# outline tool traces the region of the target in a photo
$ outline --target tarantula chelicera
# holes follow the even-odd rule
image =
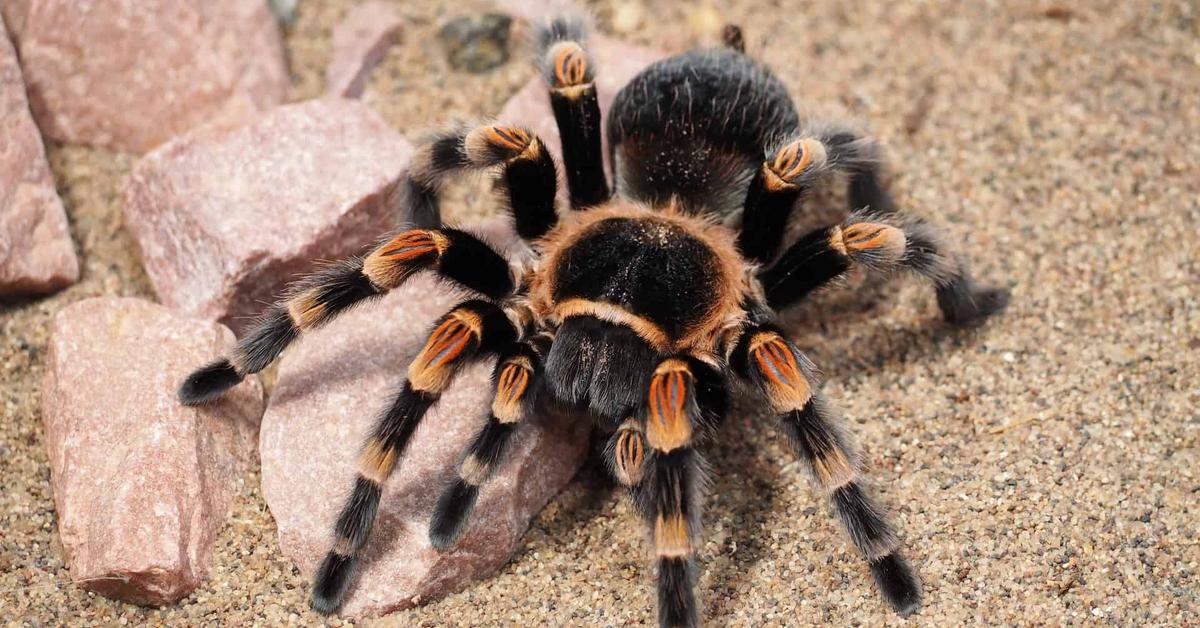
[[[742,383],[777,418],[854,545],[863,555],[885,600],[902,615],[916,610],[921,598],[919,579],[900,552],[896,532],[866,487],[859,452],[820,390],[815,367],[776,324],[776,314],[858,266],[872,271],[909,270],[933,283],[942,313],[952,324],[972,323],[1003,308],[1007,292],[975,286],[964,263],[925,222],[899,214],[881,181],[878,148],[851,128],[801,119],[780,80],[743,52],[739,30],[729,27],[723,48],[677,55],[650,65],[618,93],[606,125],[613,182],[604,175],[595,73],[578,20],[556,19],[539,30],[540,60],[560,134],[571,212],[556,211],[557,164],[542,140],[523,128],[493,125],[438,136],[422,149],[403,182],[416,224],[360,258],[346,259],[297,282],[240,341],[231,355],[193,372],[180,387],[183,404],[205,403],[272,362],[297,337],[347,309],[396,288],[417,271],[428,270],[477,294],[438,320],[394,400],[378,420],[358,459],[358,477],[335,526],[332,546],[315,576],[311,605],[325,614],[339,608],[374,520],[383,488],[418,424],[465,363],[495,359],[492,410],[436,506],[428,534],[435,549],[449,548],[462,532],[478,495],[540,394],[585,411],[608,440],[604,456],[617,482],[627,487],[649,530],[657,562],[658,616],[663,626],[690,626],[699,623],[694,593],[701,504],[701,445],[722,420],[731,386]],[[493,168],[528,256],[511,267],[492,247],[467,232],[440,226],[438,184],[455,171]],[[848,180],[849,218],[813,231],[778,253],[790,216],[809,187],[837,172]]]

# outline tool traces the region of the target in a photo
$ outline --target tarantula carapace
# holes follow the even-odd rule
[[[585,410],[608,440],[604,455],[616,481],[627,487],[646,522],[656,558],[659,620],[666,627],[698,624],[694,592],[702,489],[700,445],[722,421],[730,388],[742,382],[780,422],[894,610],[906,615],[919,607],[919,579],[900,553],[897,534],[865,484],[860,456],[819,386],[814,366],[775,323],[776,314],[857,266],[874,271],[910,270],[932,282],[943,314],[954,324],[971,323],[1000,310],[1008,298],[1003,290],[977,288],[964,264],[924,222],[898,214],[881,182],[877,145],[852,129],[801,118],[783,86],[765,67],[744,54],[738,29],[728,28],[725,47],[673,56],[649,66],[618,93],[606,126],[614,177],[611,188],[604,171],[594,70],[579,22],[558,18],[539,30],[541,64],[561,138],[571,211],[556,210],[557,165],[541,139],[522,127],[488,126],[441,135],[425,145],[403,182],[416,227],[398,234],[363,257],[344,260],[301,280],[242,338],[230,356],[195,371],[179,389],[184,404],[204,403],[271,363],[295,338],[353,306],[395,288],[424,269],[477,294],[438,320],[390,407],[383,412],[357,460],[358,478],[335,526],[331,548],[315,577],[311,604],[326,614],[337,609],[352,581],[353,568],[367,540],[384,487],[418,424],[465,363],[485,359],[496,360],[492,410],[436,506],[428,533],[435,549],[449,548],[463,530],[479,492],[542,392],[557,402]],[[456,171],[495,168],[517,233],[527,244],[527,259],[512,265],[470,233],[440,226],[438,184]],[[790,217],[807,189],[835,172],[848,179],[849,218],[809,233],[778,253]]]

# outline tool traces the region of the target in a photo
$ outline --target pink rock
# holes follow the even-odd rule
[[[216,118],[233,118],[283,102],[289,82],[280,33],[266,2],[239,0],[211,0],[187,3],[176,0],[6,0],[0,3],[20,53],[35,116],[45,136],[66,142],[102,145],[141,153],[188,129]]]
[[[353,484],[358,450],[375,420],[406,375],[407,365],[424,343],[433,321],[462,299],[424,274],[377,302],[354,310],[321,330],[309,334],[282,359],[278,382],[262,425],[261,446],[263,494],[277,522],[282,549],[310,578],[333,541],[333,524]],[[478,364],[465,370],[417,430],[401,463],[385,488],[375,529],[368,545],[360,574],[340,612],[355,617],[385,614],[458,590],[500,568],[515,550],[531,518],[570,480],[583,460],[591,423],[540,417],[523,424],[505,462],[483,489],[467,531],[452,550],[442,554],[432,549],[426,535],[433,506],[474,434],[486,420],[491,401],[490,364]],[[513,237],[493,219],[486,230],[467,228],[497,243],[512,242]]]
[[[353,7],[346,17],[333,29],[333,52],[332,59],[326,71],[326,95],[358,99],[365,87],[370,72],[383,58],[388,49],[399,42],[402,20],[391,3],[372,1]]]
[[[229,329],[211,322],[183,317],[159,305],[138,299],[102,297],[81,301],[61,310],[54,319],[42,392],[45,432],[59,529],[72,579],[82,587],[108,597],[143,605],[162,605],[177,601],[195,589],[206,574],[214,540],[230,509],[236,481],[253,455],[257,427],[263,409],[262,388],[253,378],[233,389],[221,402],[202,409],[185,407],[176,402],[176,386],[191,369],[224,353],[235,339]]]
[[[143,263],[162,303],[200,317],[219,320],[239,331],[275,297],[287,281],[314,268],[316,259],[333,259],[355,254],[393,228],[396,217],[389,199],[412,151],[410,145],[365,105],[351,100],[323,99],[279,107],[240,127],[207,126],[175,139],[142,158],[129,178],[124,197],[125,222],[140,246]]]
[[[79,276],[78,262],[70,238],[66,216],[48,165],[42,140],[31,116],[16,53],[5,32],[5,22],[0,18],[0,139],[0,208],[0,295],[50,292],[75,282]]]
[[[665,53],[624,43],[596,33],[590,33],[588,40],[588,48],[592,55],[596,66],[597,94],[603,116],[606,116],[612,102],[618,91],[646,66],[656,60],[665,57]],[[541,77],[534,77],[512,98],[507,102],[498,117],[499,122],[522,125],[528,127],[544,141],[554,155],[558,165],[560,202],[565,208],[568,196],[565,171],[561,158],[560,136],[549,101],[546,84]],[[611,178],[611,166],[608,162],[607,137],[602,132],[603,143],[602,153]]]

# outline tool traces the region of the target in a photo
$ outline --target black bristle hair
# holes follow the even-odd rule
[[[918,577],[905,558],[900,553],[893,553],[870,563],[870,568],[881,594],[896,612],[903,616],[909,616],[921,606],[921,585]]]
[[[349,587],[355,576],[357,561],[355,557],[342,556],[329,551],[319,567],[314,578],[314,585],[310,602],[312,608],[319,613],[327,615],[333,614],[340,606]]]
[[[683,558],[663,558],[658,561],[659,565],[658,582],[658,601],[659,625],[663,628],[695,627],[699,625],[698,610],[694,597],[695,569],[690,560]]]
[[[465,525],[478,497],[478,487],[465,482],[460,478],[455,478],[438,499],[429,528],[429,538],[434,549],[442,550],[454,544],[465,529]]]
[[[969,274],[964,273],[945,285],[937,287],[937,301],[946,321],[952,324],[963,326],[975,324],[990,316],[1003,310],[1009,303],[1009,292],[1002,288],[982,288],[977,286]]]
[[[239,361],[246,373],[257,373],[265,368],[292,342],[298,337],[299,333],[286,309],[279,304],[269,308],[255,325],[247,331],[238,344],[237,352],[240,357]]]
[[[188,406],[201,405],[215,400],[228,390],[243,381],[243,377],[227,359],[219,359],[193,372],[183,381],[178,390],[178,397],[181,403]]]

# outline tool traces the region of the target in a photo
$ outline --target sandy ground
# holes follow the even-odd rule
[[[945,226],[974,261],[978,276],[1014,289],[1008,313],[975,331],[954,331],[938,322],[930,290],[912,280],[870,298],[851,290],[825,292],[795,313],[799,341],[828,375],[827,392],[845,411],[926,583],[927,604],[910,623],[1184,625],[1200,623],[1200,530],[1197,428],[1200,423],[1200,204],[1200,7],[1194,2],[1005,3],[813,1],[792,12],[769,2],[720,2],[699,11],[677,0],[643,12],[625,2],[596,4],[600,27],[639,43],[677,48],[710,42],[714,26],[729,20],[744,26],[750,51],[771,65],[802,102],[832,106],[870,124],[892,155],[899,201]],[[151,294],[121,222],[118,193],[133,158],[97,150],[54,146],[50,157],[84,263],[81,283],[53,297],[2,306],[0,474],[0,618],[21,625],[144,623],[307,624],[321,621],[306,608],[307,583],[281,554],[256,474],[249,475],[216,550],[209,581],[180,605],[155,611],[92,596],[70,583],[58,540],[39,410],[48,320],[70,302],[98,294]],[[873,593],[865,567],[843,540],[771,424],[733,418],[710,454],[716,483],[706,505],[701,607],[712,625],[900,625]],[[516,557],[495,577],[441,601],[372,622],[384,625],[643,625],[654,616],[642,527],[629,508],[595,473],[585,472],[536,519]],[[413,140],[440,123],[493,113],[530,75],[527,47],[517,44],[511,62],[482,77],[450,71],[434,34],[443,20],[488,6],[476,0],[396,3],[413,22],[372,80],[366,100]],[[332,28],[350,2],[306,0],[288,37],[298,99],[319,94]],[[485,183],[451,189],[448,214],[459,219],[487,212]]]

